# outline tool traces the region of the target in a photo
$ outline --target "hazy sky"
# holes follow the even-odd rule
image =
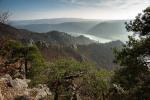
[[[19,20],[24,19],[35,19],[54,18],[76,18],[95,19],[131,19],[133,18],[144,9],[150,5],[150,0],[0,0],[0,10],[3,11],[7,11],[9,10],[12,14],[11,19]]]

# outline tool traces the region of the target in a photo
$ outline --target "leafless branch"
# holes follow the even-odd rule
[[[5,11],[7,12],[0,12],[0,22],[6,24],[7,23],[10,16],[10,15],[9,11]]]

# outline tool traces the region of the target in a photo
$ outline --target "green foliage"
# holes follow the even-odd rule
[[[61,59],[51,64],[49,71],[50,72],[49,79],[49,86],[52,91],[54,94],[55,95],[64,95],[70,98],[72,97],[72,94],[75,91],[80,95],[83,100],[86,97],[90,98],[90,100],[100,100],[107,97],[108,91],[109,93],[110,82],[109,80],[113,73],[109,71],[105,70],[98,70],[94,67],[86,62],[78,62],[74,60],[70,59]],[[74,86],[75,84],[75,89],[74,91],[73,91],[71,87]]]
[[[3,67],[1,69],[1,73],[4,73],[2,72],[9,74],[13,76],[15,73],[15,68],[13,68],[13,64],[15,64],[19,59],[19,57],[16,57],[14,53],[15,50],[20,48],[21,47],[22,47],[21,43],[18,42],[13,40],[6,40],[5,38],[1,38],[0,43],[0,57],[2,60],[0,63],[0,67]]]
[[[126,23],[126,29],[129,31],[135,32],[141,35],[141,36],[148,35],[149,35],[150,29],[150,7],[147,7],[143,12],[143,14],[138,14],[140,15],[136,16],[136,19],[132,21],[131,21],[128,23]]]
[[[106,70],[100,70],[98,71],[97,69],[97,71],[90,73],[83,78],[83,81],[80,87],[80,94],[83,98],[85,97],[89,97],[90,100],[102,100],[107,98],[107,95],[109,91],[110,86],[110,82],[109,81],[113,73]]]
[[[31,63],[31,67],[28,72],[27,77],[31,79],[32,80],[31,84],[34,85],[44,83],[47,79],[45,74],[44,73],[45,68],[47,68],[47,65],[39,50],[36,46],[36,45],[31,46],[33,47],[28,47],[29,53],[28,51],[29,56],[28,54],[27,58],[30,62]]]
[[[122,68],[115,72],[115,74],[112,80],[113,83],[116,84],[122,88],[122,89],[128,94],[124,96],[130,98],[128,99],[137,100],[149,100],[150,98],[150,92],[149,90],[150,88],[148,83],[150,82],[150,78],[149,64],[150,48],[149,43],[150,45],[150,36],[149,38],[150,28],[150,10],[149,6],[144,12],[143,14],[139,14],[134,21],[129,22],[131,23],[126,23],[126,27],[128,31],[132,31],[139,34],[141,36],[140,39],[136,39],[132,36],[129,37],[129,42],[127,42],[127,43],[121,51],[116,50],[115,52],[116,56],[116,62],[122,66],[123,66]]]
[[[1,42],[0,47],[0,56],[6,61],[2,63],[4,67],[6,66],[5,70],[8,66],[10,66],[8,70],[9,73],[8,74],[12,75],[12,77],[16,74],[18,69],[13,68],[13,65],[11,69],[11,66],[13,64],[18,63],[19,70],[20,74],[25,74],[22,76],[26,75],[26,77],[32,79],[31,84],[34,85],[44,82],[45,76],[42,74],[46,65],[45,61],[36,45],[29,46],[28,44],[23,44],[19,41],[14,40],[10,40],[2,39],[0,42]],[[22,67],[24,66],[25,68]],[[12,69],[14,70],[11,70]]]
[[[90,64],[86,63],[83,62],[83,63],[75,61],[76,60],[70,59],[61,59],[59,60],[58,60],[50,65],[49,74],[50,72],[49,77],[49,86],[51,90],[52,90],[55,95],[57,94],[58,95],[68,95],[70,97],[72,94],[72,90],[71,86],[74,84],[76,84],[75,80],[79,79],[88,73],[88,72],[93,70],[95,68],[92,68]]]

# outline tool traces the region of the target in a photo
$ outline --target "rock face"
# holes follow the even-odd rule
[[[6,75],[0,78],[0,100],[39,100],[48,96],[52,95],[50,91],[49,92],[49,88],[45,85],[39,85],[38,87],[34,88],[28,88],[28,83],[31,81],[26,79],[21,79],[15,78],[17,79],[12,79],[10,75]]]
[[[53,93],[49,92],[49,88],[45,85],[41,85],[41,83],[37,88],[33,88],[34,91],[37,91],[37,96],[36,94],[35,100],[38,100],[47,96],[48,95],[53,95],[51,94]]]
[[[2,78],[0,79],[6,82],[12,87],[16,89],[26,89],[28,87],[28,83],[31,81],[27,79],[19,79],[17,78],[13,80],[11,76],[7,74]]]

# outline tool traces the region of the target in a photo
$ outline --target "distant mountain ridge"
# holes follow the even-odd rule
[[[96,25],[89,30],[88,31],[87,33],[90,34],[94,35],[99,37],[108,38],[112,40],[116,40],[120,38],[121,39],[127,39],[127,35],[130,34],[126,31],[125,24],[126,21],[124,20],[119,20],[115,21],[110,21],[102,22]]]
[[[31,20],[30,24],[23,25],[18,23],[18,25],[12,25],[15,26],[17,28],[22,29],[26,29],[35,32],[47,32],[55,30],[58,31],[69,33],[79,33],[88,34],[102,38],[108,39],[113,41],[117,40],[126,41],[128,38],[129,33],[127,32],[125,28],[125,24],[124,23],[129,20],[110,20],[106,21],[102,20],[95,20],[77,19],[69,19],[65,18],[67,19],[54,19],[57,23],[50,22],[40,23],[40,21],[39,20],[35,20],[36,22],[36,23],[32,21]],[[28,20],[27,22],[29,22]],[[37,22],[39,21],[39,23]]]
[[[94,21],[82,21],[80,22],[65,22],[57,24],[36,24],[20,25],[14,25],[15,27],[21,29],[25,29],[35,32],[44,32],[55,31],[53,30],[57,31],[68,32],[85,33],[91,28],[98,24],[100,22]]]
[[[74,22],[89,21],[102,21],[100,20],[87,19],[77,18],[53,18],[51,19],[41,19],[27,20],[18,20],[10,21],[10,24],[13,25],[23,25],[38,24],[58,24],[66,22]]]
[[[53,31],[45,33],[38,33],[25,30],[19,29],[17,29],[8,25],[7,25],[0,23],[0,35],[1,37],[4,36],[10,37],[15,39],[24,40],[32,40],[36,42],[39,41],[46,41],[46,42],[51,44],[66,45],[80,44],[83,45],[89,44],[94,42],[95,41],[91,40],[88,38],[82,36],[81,38],[81,36],[77,37],[73,37],[69,35],[68,34],[63,32]]]

